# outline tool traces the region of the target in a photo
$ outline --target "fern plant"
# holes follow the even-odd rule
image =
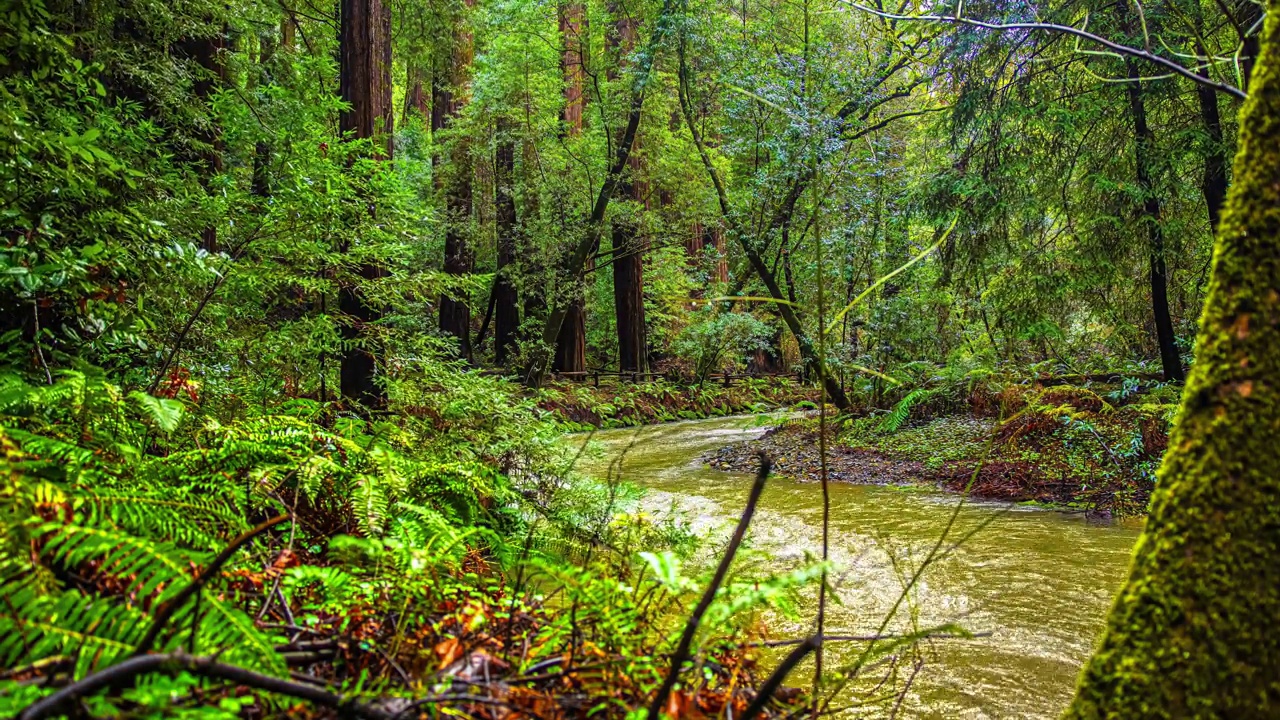
[[[402,450],[396,429],[347,422],[334,432],[294,416],[264,416],[226,424],[210,419],[192,423],[178,401],[121,391],[96,370],[65,372],[53,386],[30,386],[12,377],[0,377],[0,519],[5,527],[0,551],[0,627],[0,667],[58,657],[69,659],[78,677],[132,655],[162,607],[175,601],[219,547],[247,529],[250,518],[279,513],[290,503],[342,519],[341,531],[361,535],[382,557],[370,568],[301,566],[288,571],[283,587],[287,595],[312,598],[337,612],[356,602],[394,602],[426,593],[478,542],[500,549],[500,536],[491,529],[515,522],[511,492],[502,476],[478,462],[414,458]],[[219,577],[174,611],[152,649],[215,652],[228,662],[277,674],[286,670],[272,638],[254,625],[235,587]]]
[[[897,402],[891,410],[883,417],[878,426],[878,430],[883,433],[893,433],[900,429],[909,417],[912,408],[928,401],[939,391],[934,388],[921,388],[914,389]]]

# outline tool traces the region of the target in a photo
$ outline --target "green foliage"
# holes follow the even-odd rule
[[[77,676],[127,657],[149,625],[151,614],[191,582],[191,569],[209,562],[209,547],[218,547],[247,527],[248,515],[281,510],[281,497],[292,497],[317,511],[348,517],[352,526],[389,554],[378,565],[400,574],[385,581],[389,587],[407,586],[406,577],[455,565],[466,548],[502,542],[489,528],[511,527],[517,519],[487,510],[482,504],[503,508],[510,502],[504,479],[484,465],[411,459],[383,435],[366,434],[362,423],[352,423],[342,435],[288,416],[268,416],[225,426],[209,418],[193,437],[162,440],[152,429],[173,431],[181,414],[178,401],[122,392],[92,371],[68,372],[57,385],[32,387],[11,378],[3,384],[3,494],[5,542],[0,559],[0,581],[9,602],[0,614],[0,665],[61,655],[75,659]],[[230,598],[207,588],[196,609],[185,607],[172,620],[160,647],[197,645],[243,665],[279,671],[283,667],[269,640]],[[347,593],[340,569],[303,566],[291,570],[286,588],[299,588],[318,578],[328,601],[341,608],[371,596]],[[127,443],[134,441],[151,442],[149,450]]]
[[[880,432],[891,433],[897,431],[907,420],[912,407],[925,402],[938,392],[936,389],[916,388],[903,397],[882,419],[879,426]]]
[[[750,314],[741,312],[724,312],[714,303],[705,303],[703,308],[693,313],[690,323],[672,343],[672,350],[692,362],[694,379],[699,383],[703,383],[711,373],[718,370],[731,371],[740,358],[752,351],[767,349],[766,339],[772,334],[770,328]]]

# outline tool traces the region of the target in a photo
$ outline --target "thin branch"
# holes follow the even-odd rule
[[[648,720],[659,720],[664,706],[678,679],[682,665],[689,659],[692,642],[703,616],[712,603],[744,538],[771,469],[772,461],[765,453],[758,453],[760,465],[747,502],[727,548],[707,588],[688,620],[676,650],[673,654],[668,674],[652,701],[648,711]]]
[[[29,706],[18,715],[18,720],[42,720],[62,714],[68,705],[99,690],[121,684],[143,674],[161,672],[172,675],[183,671],[204,677],[228,681],[237,684],[301,699],[336,710],[339,714],[367,720],[392,720],[392,715],[380,709],[359,703],[350,698],[311,684],[289,681],[262,674],[236,666],[218,662],[210,657],[194,657],[184,653],[136,656],[92,674]]]
[[[1166,69],[1172,73],[1242,100],[1246,98],[1246,93],[1239,88],[1204,77],[1182,65],[1148,51],[1123,45],[1076,27],[1051,23],[1030,22],[1018,23],[992,23],[961,17],[930,15],[910,15],[891,13],[857,3],[852,0],[839,0],[844,4],[861,11],[887,19],[913,21],[956,24],[996,31],[1017,30],[1044,31],[1070,35],[1099,45],[1115,53],[1146,61]]]
[[[821,645],[822,639],[815,636],[806,639],[785,658],[759,689],[752,702],[737,720],[751,720],[758,715],[776,692],[789,673],[809,654],[816,651]]]
[[[872,635],[825,635],[821,638],[823,643],[830,642],[877,642],[889,640],[958,639],[969,639],[987,637],[991,636],[992,632],[968,633],[941,632],[937,633],[917,635],[878,634]],[[814,638],[800,638],[750,643],[739,647],[763,647],[767,648],[786,647],[802,644]]]
[[[140,656],[149,652],[167,623],[192,595],[200,591],[220,570],[223,565],[245,544],[268,529],[289,519],[289,514],[274,517],[265,521],[238,536],[211,561],[194,580],[180,591],[170,600],[162,605],[156,613],[152,623],[146,634],[140,641],[134,651],[134,656]]]

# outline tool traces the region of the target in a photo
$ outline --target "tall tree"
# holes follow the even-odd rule
[[[561,41],[563,45],[561,55],[561,69],[564,85],[564,101],[562,119],[566,136],[572,138],[581,135],[586,101],[585,86],[585,8],[579,0],[569,0],[560,4],[558,10]],[[576,282],[570,288],[565,317],[556,336],[553,368],[559,372],[583,372],[586,366],[586,310],[582,287]]]
[[[1076,697],[1065,716],[1070,719],[1117,718],[1272,718],[1280,707],[1280,639],[1272,626],[1280,614],[1280,445],[1275,440],[1280,424],[1280,200],[1280,1],[1271,0],[1259,58],[1243,113],[1234,176],[1214,250],[1212,271],[1191,372],[1160,472],[1146,527],[1136,548],[1128,580],[1120,592],[1098,650],[1084,670]]]
[[[643,290],[643,270],[645,243],[637,216],[626,213],[615,216],[612,222],[612,258],[615,322],[618,341],[618,369],[624,372],[637,372],[645,370],[646,350],[646,331]],[[618,199],[635,201],[640,212],[646,208],[648,188],[642,177],[643,170],[642,157],[638,152],[639,138],[634,139],[628,161],[628,170],[622,178],[617,190]],[[614,6],[615,20],[613,30],[609,36],[611,49],[617,54],[619,69],[626,64],[625,58],[633,49],[636,39],[637,23],[622,7]]]
[[[342,0],[340,7],[340,96],[349,106],[340,113],[339,126],[344,136],[348,134],[357,139],[374,138],[383,135],[387,138],[384,157],[390,158],[393,121],[391,67],[391,8],[381,0]],[[378,410],[386,404],[385,390],[375,381],[376,363],[367,329],[369,325],[381,319],[381,311],[366,300],[354,284],[345,282],[339,292],[339,310],[351,320],[343,328],[344,351],[340,371],[340,389],[343,398]],[[363,280],[373,280],[383,275],[383,269],[374,262],[363,262],[358,273]]]
[[[643,107],[657,52],[671,31],[676,7],[674,0],[664,0],[646,46],[638,53],[630,77],[625,130],[615,148],[614,156],[595,199],[582,236],[569,253],[559,269],[560,280],[572,287],[583,282],[588,260],[598,248],[610,200],[615,194],[629,163],[630,151],[640,123]],[[553,298],[542,332],[541,345],[548,348],[555,342],[568,315],[569,305]],[[545,372],[545,358],[535,354],[526,369],[525,382],[534,386],[541,385]]]
[[[472,273],[474,269],[474,249],[469,240],[473,198],[471,152],[469,139],[465,133],[456,133],[447,142],[448,164],[438,176],[444,191],[445,223],[444,270],[447,275],[460,276]],[[455,35],[451,52],[444,55],[442,66],[434,73],[432,119],[432,131],[437,133],[451,128],[468,100],[471,66],[474,54],[472,34],[467,29],[460,29]],[[473,358],[471,343],[471,313],[467,297],[446,291],[440,298],[439,325],[441,331],[456,338],[459,343],[460,356],[470,362]],[[467,0],[466,7],[470,8],[475,0]],[[465,11],[460,23],[467,23]]]
[[[1134,140],[1134,164],[1136,181],[1142,200],[1140,215],[1148,246],[1149,271],[1148,275],[1153,315],[1164,378],[1169,382],[1183,382],[1184,373],[1174,331],[1168,298],[1168,282],[1164,232],[1160,198],[1154,184],[1154,157],[1155,137],[1148,123],[1141,69],[1133,59],[1127,57],[1125,64],[1128,80],[1126,87]]]
[[[493,291],[493,303],[495,307],[495,363],[504,366],[516,341],[519,324],[518,295],[511,276],[516,252],[517,214],[514,189],[515,150],[513,132],[509,121],[500,117],[497,123],[494,181],[497,235],[496,261],[497,271]]]

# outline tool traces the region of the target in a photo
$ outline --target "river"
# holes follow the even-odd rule
[[[1124,576],[1140,523],[1097,524],[1075,514],[989,503],[965,503],[949,537],[957,539],[974,529],[978,531],[924,572],[912,596],[911,611],[924,629],[954,622],[971,632],[990,635],[972,639],[935,639],[926,644],[926,661],[905,695],[898,717],[933,718],[1054,718],[1068,703],[1078,671],[1088,656],[1114,594]],[[913,489],[832,483],[831,488],[831,555],[839,601],[828,608],[827,634],[872,634],[903,591],[901,568],[914,568],[935,544],[956,507],[957,496]],[[623,478],[648,490],[642,503],[653,512],[677,512],[698,533],[726,535],[745,503],[751,477],[704,468],[698,457],[727,444],[757,437],[767,429],[758,417],[731,417],[598,432],[580,463],[582,471],[600,476],[624,448]],[[751,528],[751,543],[777,571],[791,569],[804,562],[805,553],[821,553],[821,485],[775,477],[770,480]],[[772,636],[800,638],[812,632],[810,620],[771,620]],[[828,666],[848,659],[863,646],[852,643],[828,643]],[[904,613],[890,629],[906,630],[910,615]],[[871,717],[889,714],[883,709],[869,712]],[[816,606],[816,590],[805,601]],[[586,435],[571,436],[580,445]]]

